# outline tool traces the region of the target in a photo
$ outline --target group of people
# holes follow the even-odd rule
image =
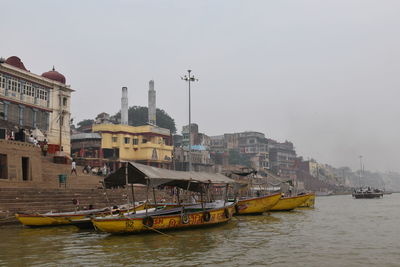
[[[27,142],[39,147],[41,147],[43,156],[46,156],[48,151],[48,143],[45,135],[43,139],[42,140],[44,141],[39,141],[39,139],[34,135],[34,131],[30,130],[32,129],[26,129],[20,128],[16,130],[18,131],[11,130],[7,130],[6,133],[6,140],[16,141]]]
[[[106,175],[110,174],[111,170],[109,166],[108,167],[105,163],[103,167],[92,167],[89,165],[85,165],[83,169],[82,170],[83,173],[89,174],[93,174],[106,176]],[[77,175],[76,166],[76,162],[73,158],[71,165],[71,174],[74,173]]]

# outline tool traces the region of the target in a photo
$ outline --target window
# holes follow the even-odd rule
[[[37,91],[37,93],[36,97],[42,100],[46,100],[47,102],[47,97],[48,93],[47,91],[41,88],[37,88],[36,93]]]
[[[31,83],[25,83],[23,87],[23,94],[30,96],[34,96],[34,91]]]
[[[44,111],[37,111],[36,114],[36,124],[37,128],[44,130],[47,130],[48,128],[48,113]],[[59,118],[62,120],[63,120],[63,116]]]
[[[0,102],[0,119],[4,119],[4,114],[5,116],[4,111],[4,103],[2,102]]]
[[[1,88],[5,89],[6,87],[6,79],[4,75],[0,74],[0,88]]]
[[[19,124],[19,106],[15,104],[11,103],[8,106],[8,121],[13,122],[11,123]]]
[[[16,79],[12,78],[11,78],[9,79],[8,80],[8,89],[13,91],[16,92],[20,92],[20,84]]]
[[[137,138],[133,138],[132,141],[133,141],[133,145],[138,145],[138,139]]]
[[[20,90],[19,92],[20,87],[17,85],[21,85],[20,84],[16,79],[12,78],[11,78],[9,79],[8,80],[8,90],[15,91],[13,92],[18,92],[19,94]]]
[[[112,137],[112,142],[115,143],[119,140],[118,139],[117,137]]]
[[[32,108],[28,107],[26,107],[24,108],[23,121],[25,126],[28,126],[33,127],[33,118],[34,114]]]
[[[126,144],[130,144],[130,138],[126,137],[124,139],[124,143]]]
[[[147,143],[147,139],[144,139],[143,137],[142,142],[143,143]]]
[[[67,106],[67,99],[65,96],[63,99],[63,106]],[[47,92],[46,91],[46,93],[47,93]]]

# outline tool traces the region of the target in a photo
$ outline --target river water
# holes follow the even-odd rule
[[[310,209],[273,213],[269,215],[235,217],[227,224],[210,228],[168,232],[170,237],[154,233],[135,235],[116,236],[90,231],[82,231],[70,226],[32,229],[20,226],[4,226],[0,228],[0,266],[182,266],[295,266],[363,266],[368,265],[391,266],[400,266],[400,194],[392,194],[380,199],[353,199],[349,196],[339,196],[317,197],[315,209]]]

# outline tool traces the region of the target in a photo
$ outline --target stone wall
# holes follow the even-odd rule
[[[28,170],[27,181],[38,182],[42,182],[42,169],[40,155],[41,151],[39,147],[35,146],[32,144],[25,142],[14,141],[4,140],[0,139],[0,154],[5,155],[6,161],[5,165],[2,164],[2,168],[5,168],[6,175],[0,181],[5,180],[12,182],[18,182],[23,181],[22,168],[22,159],[23,157],[28,159]]]

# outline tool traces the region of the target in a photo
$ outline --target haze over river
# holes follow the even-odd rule
[[[342,196],[316,197],[316,209],[307,209],[289,212],[272,213],[268,215],[235,217],[227,224],[216,227],[172,232],[168,232],[169,237],[154,233],[139,235],[131,235],[117,236],[89,231],[81,231],[71,226],[32,229],[20,226],[4,226],[0,228],[0,266],[182,266],[211,266],[215,265],[230,266],[357,266],[371,265],[386,266],[400,266],[400,194],[392,194],[380,199],[352,199],[350,195]]]

